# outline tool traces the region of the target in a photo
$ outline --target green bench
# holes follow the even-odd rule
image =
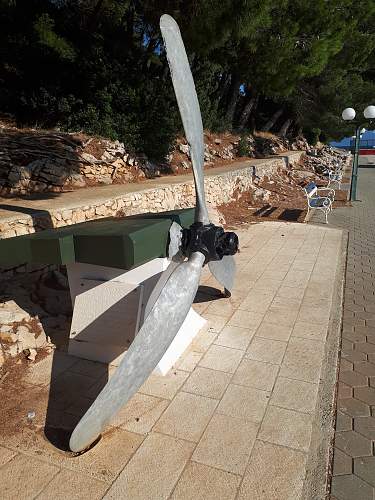
[[[106,218],[0,240],[0,266],[21,265],[26,263],[66,265],[73,308],[73,313],[68,350],[70,354],[87,359],[118,365],[144,320],[145,306],[161,272],[169,265],[168,255],[169,233],[173,221],[187,229],[194,221],[194,209],[183,209],[167,212],[142,214],[121,218]],[[166,374],[206,321],[191,309],[181,329],[157,368],[157,373]]]
[[[106,218],[39,232],[0,240],[0,266],[19,265],[26,263],[69,264],[76,262],[119,268],[126,270],[133,269],[155,258],[166,257],[169,230],[172,222],[176,222],[183,227],[188,227],[194,222],[194,209],[183,209],[167,212],[142,214],[121,218]]]

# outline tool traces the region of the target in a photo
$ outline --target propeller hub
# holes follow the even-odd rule
[[[195,223],[187,229],[183,229],[182,242],[182,249],[185,255],[188,256],[194,252],[201,252],[205,257],[205,264],[211,261],[216,261],[220,260],[226,255],[233,255],[237,253],[239,244],[238,237],[234,232],[225,232],[223,228],[212,224]]]

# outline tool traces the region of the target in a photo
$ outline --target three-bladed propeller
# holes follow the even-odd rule
[[[211,272],[228,291],[232,288],[235,270],[233,255],[238,251],[238,239],[234,233],[227,233],[221,228],[210,223],[205,199],[203,171],[204,153],[203,130],[201,116],[193,79],[178,25],[170,15],[162,15],[160,25],[177,100],[187,140],[190,148],[196,192],[196,200],[195,223],[189,228],[182,231],[181,240],[175,225],[171,229],[171,242],[170,249],[172,261],[168,268],[162,274],[146,305],[145,320],[143,324],[116,371],[73,431],[70,441],[70,449],[75,452],[84,450],[97,439],[116,412],[133,396],[149,376],[165,353],[181,327],[190,309],[198,288],[203,265],[208,262]]]

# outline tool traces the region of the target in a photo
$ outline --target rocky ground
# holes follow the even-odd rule
[[[176,175],[188,173],[192,167],[190,159],[189,147],[184,139],[178,138],[175,146],[164,163],[154,163],[144,155],[136,154],[128,149],[123,143],[102,138],[89,136],[82,133],[66,133],[29,129],[18,129],[8,121],[4,122],[0,121],[0,196],[6,197],[38,195],[42,193],[57,193],[96,185],[123,184],[166,175]],[[205,132],[205,168],[213,168],[240,158],[259,158],[279,153],[288,150],[303,150],[307,151],[311,149],[303,137],[291,141],[268,133],[258,133],[241,137],[230,133],[214,134]]]

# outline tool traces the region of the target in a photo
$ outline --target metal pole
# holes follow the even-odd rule
[[[350,200],[352,201],[356,201],[356,191],[357,187],[358,169],[359,155],[360,143],[360,135],[361,125],[358,125],[356,129],[356,134],[354,154],[352,170],[352,174],[350,190]]]

